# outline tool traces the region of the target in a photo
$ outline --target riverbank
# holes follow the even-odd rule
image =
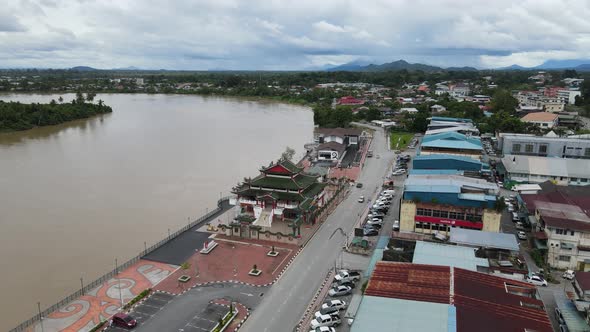
[[[38,127],[42,127],[56,125],[76,120],[89,118],[98,115],[112,113],[112,108],[99,101],[98,104],[86,103],[82,96],[82,99],[75,100],[70,103],[59,103],[54,100],[47,104],[35,103],[28,104],[17,102],[4,102],[0,100],[0,133],[28,130]]]

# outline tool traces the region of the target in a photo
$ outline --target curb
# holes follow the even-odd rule
[[[312,313],[313,309],[317,303],[316,302],[328,282],[331,282],[333,270],[329,270],[324,280],[314,295],[311,302],[308,305],[302,317],[298,323],[295,327],[294,331],[302,331],[303,325],[307,320],[309,315]]]
[[[240,304],[246,310],[246,314],[244,318],[240,321],[238,323],[236,327],[233,331],[238,331],[250,315],[250,310],[243,304],[239,302],[234,302]],[[216,300],[220,300],[219,299],[216,299],[209,301],[209,303],[214,303],[228,308],[231,306],[227,305],[213,302]]]

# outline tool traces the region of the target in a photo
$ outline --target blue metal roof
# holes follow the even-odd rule
[[[411,169],[409,172],[410,175],[461,175],[465,174],[463,170],[445,169],[444,169]]]
[[[473,120],[466,118],[459,118],[447,117],[433,116],[432,115],[431,120],[440,121],[459,122],[473,123]]]
[[[514,234],[489,232],[484,231],[456,228],[452,228],[450,234],[450,242],[463,245],[488,248],[494,248],[515,251],[519,251],[520,247]]]
[[[450,148],[459,149],[478,150],[482,150],[482,144],[479,138],[472,137],[461,134],[457,132],[448,132],[426,136],[422,139],[421,147],[427,147]]]
[[[483,163],[479,161],[469,157],[449,154],[429,154],[431,155],[426,155],[416,156],[413,161],[430,160],[439,161],[450,160],[448,159],[462,161],[464,162],[477,164],[481,165]]]

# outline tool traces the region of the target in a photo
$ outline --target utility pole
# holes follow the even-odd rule
[[[84,288],[83,277],[80,277],[81,288],[82,294],[83,296],[84,294]]]

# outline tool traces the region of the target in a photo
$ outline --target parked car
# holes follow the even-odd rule
[[[332,287],[341,286],[346,286],[352,288],[350,289],[354,289],[356,286],[354,282],[352,281],[345,281],[339,282],[337,281],[332,284]]]
[[[370,227],[366,227],[364,228],[363,229],[363,236],[377,236],[379,233],[377,229]]]
[[[516,229],[520,230],[524,229],[524,225],[520,222],[516,222],[515,225]]]
[[[555,314],[557,321],[558,319],[558,324],[565,324],[565,321],[562,314],[560,309],[557,306],[555,309]]]
[[[345,301],[339,300],[331,300],[324,302],[321,307],[322,309],[326,308],[330,308],[334,307],[339,309],[337,310],[343,310],[347,308],[347,304]]]
[[[519,217],[518,213],[514,212],[512,212],[512,221],[514,221],[515,222],[520,220]]]
[[[395,220],[393,224],[392,230],[395,231],[399,231],[400,229],[400,224],[399,220]]]
[[[113,326],[116,326],[125,328],[130,329],[134,328],[137,324],[137,323],[136,319],[129,315],[124,313],[118,313],[113,316],[112,321]]]
[[[378,226],[380,228],[383,224],[383,220],[379,218],[374,218],[366,221],[368,222],[365,224],[367,224],[371,226]]]
[[[359,182],[356,184],[356,188],[362,188],[363,186],[363,184]]]
[[[389,190],[385,190],[381,193],[384,194],[395,195],[395,190],[391,189],[387,189]]]
[[[360,196],[358,199],[359,204],[360,203],[364,203],[365,199],[364,196]]]
[[[566,324],[561,324],[559,327],[560,331],[559,329],[559,332],[569,332],[569,329]]]
[[[379,219],[383,219],[385,215],[384,213],[378,212],[370,212],[367,216],[368,219],[379,218]]]
[[[336,276],[335,275],[335,280],[339,282],[344,281],[359,281],[360,279],[360,273],[355,271],[344,270],[340,270]]]
[[[527,238],[526,233],[523,231],[519,231],[517,234],[518,239],[522,240],[526,240]]]
[[[309,331],[312,332],[335,332],[336,330],[332,327],[325,326],[321,326]]]
[[[407,172],[403,169],[400,169],[395,171],[391,174],[394,176],[397,176],[405,174]]]
[[[329,327],[340,324],[340,322],[341,322],[339,318],[333,318],[332,316],[328,315],[321,315],[321,316],[314,319],[310,324],[312,329],[315,329],[319,327],[325,326]]]
[[[569,280],[573,280],[573,279],[575,276],[575,271],[568,269],[563,273],[562,277]]]
[[[534,275],[528,276],[526,277],[526,281],[536,286],[547,286],[547,282],[544,278],[539,275]]]
[[[331,308],[323,311],[329,311],[325,313],[320,312],[322,311],[321,310],[314,313],[314,317],[317,318],[318,318],[323,315],[329,315],[331,316],[340,319],[339,310],[335,308]]]
[[[344,296],[349,294],[352,292],[352,288],[347,286],[336,286],[338,287],[331,288],[328,293],[329,295],[334,297],[337,296]]]
[[[325,308],[321,307],[319,311],[315,312],[314,317],[318,317],[322,315],[329,315],[334,313],[338,313],[340,309],[337,307],[327,307]]]

